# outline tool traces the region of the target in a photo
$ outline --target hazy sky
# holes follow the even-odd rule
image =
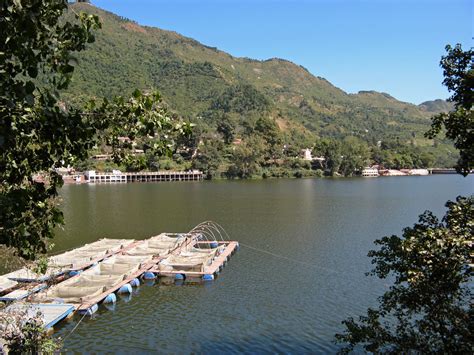
[[[172,30],[197,40],[204,44],[216,47],[235,56],[262,59],[275,57],[284,58],[304,66],[315,75],[323,77],[342,89],[352,93],[361,90],[375,90],[389,93],[398,99],[418,104],[427,100],[449,97],[448,93],[441,84],[443,79],[439,61],[446,44],[462,43],[464,48],[472,47],[473,25],[473,0],[264,0],[91,0],[95,5],[136,21],[141,24]]]

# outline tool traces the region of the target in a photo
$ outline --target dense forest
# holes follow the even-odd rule
[[[173,32],[139,25],[130,20],[99,9],[87,3],[71,4],[72,11],[85,11],[99,15],[103,28],[97,32],[96,42],[77,56],[76,70],[70,87],[64,96],[70,105],[82,105],[94,97],[112,98],[118,95],[129,95],[133,87],[146,91],[157,89],[161,92],[164,104],[177,116],[195,125],[192,136],[175,142],[173,156],[163,158],[148,154],[147,147],[151,144],[150,140],[132,142],[141,155],[139,161],[119,168],[129,170],[152,169],[202,169],[209,178],[222,177],[232,178],[298,176],[330,174],[352,175],[358,173],[365,165],[376,164],[391,168],[452,167],[457,159],[457,154],[450,143],[444,138],[429,140],[423,136],[430,126],[430,118],[434,113],[450,110],[450,104],[442,100],[426,102],[419,106],[399,101],[387,94],[373,91],[361,91],[356,94],[349,94],[337,88],[324,78],[314,76],[303,67],[282,59],[275,58],[263,61],[235,57]],[[78,169],[94,168],[107,169],[116,167],[112,162],[98,162],[91,159],[77,164]],[[300,159],[301,149],[310,148],[314,156],[326,158],[312,163]],[[107,153],[106,147],[97,147],[91,154]]]

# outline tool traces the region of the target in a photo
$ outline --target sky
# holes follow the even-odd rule
[[[388,93],[400,100],[417,104],[429,100],[448,97],[450,93],[442,86],[443,74],[439,64],[445,45],[461,43],[464,49],[472,47],[474,0],[214,0],[91,0],[94,5],[133,20],[140,24],[175,31],[209,46],[215,47],[237,57],[246,57],[262,60],[275,57],[287,59],[305,67],[314,75],[323,77],[346,92],[353,93],[363,90],[374,90]]]

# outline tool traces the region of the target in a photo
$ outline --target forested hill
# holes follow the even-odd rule
[[[297,142],[302,145],[310,144],[317,137],[325,136],[338,138],[350,135],[358,137],[372,144],[382,141],[392,141],[424,147],[434,143],[423,138],[423,134],[428,128],[432,113],[430,109],[399,101],[388,94],[371,91],[361,91],[356,94],[349,94],[331,84],[328,80],[313,75],[303,67],[286,60],[275,58],[262,61],[234,57],[224,52],[173,32],[139,25],[134,22],[84,3],[77,3],[72,6],[76,12],[85,11],[99,15],[103,26],[97,33],[96,42],[78,56],[78,61],[72,83],[65,97],[70,101],[79,102],[92,96],[105,97],[130,94],[135,88],[145,89],[156,88],[161,92],[166,103],[180,116],[195,121],[205,130],[212,131],[223,115],[235,124],[237,136],[263,115],[275,121],[288,143]],[[390,75],[389,67],[386,75]]]

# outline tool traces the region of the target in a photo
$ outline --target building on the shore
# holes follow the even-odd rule
[[[302,159],[308,161],[312,161],[313,159],[311,149],[307,148],[306,149],[302,149],[300,152],[300,155]]]
[[[364,177],[378,177],[379,175],[378,167],[367,167],[362,170],[361,175]]]

